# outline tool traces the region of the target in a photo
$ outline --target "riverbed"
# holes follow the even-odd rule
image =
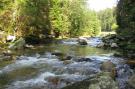
[[[82,81],[90,77],[91,76],[101,72],[100,67],[103,61],[108,61],[108,60],[115,64],[116,64],[117,71],[118,77],[117,75],[116,81],[118,82],[119,86],[120,89],[126,89],[126,84],[129,77],[133,74],[133,70],[126,64],[123,64],[124,59],[120,57],[116,57],[112,55],[117,51],[110,49],[106,49],[98,48],[95,46],[103,42],[100,38],[87,38],[88,40],[88,45],[79,45],[76,38],[72,38],[72,39],[61,40],[60,42],[55,42],[51,44],[40,45],[33,47],[35,48],[27,49],[23,50],[13,51],[14,54],[15,52],[17,56],[16,60],[11,60],[1,61],[0,66],[0,89],[60,89],[64,87],[68,86],[77,82]],[[62,53],[62,56],[54,55],[54,53]],[[66,60],[67,57],[71,57],[70,59]]]

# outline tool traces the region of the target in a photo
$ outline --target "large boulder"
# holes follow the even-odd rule
[[[80,37],[78,39],[78,44],[83,45],[87,45],[88,43],[86,38]]]
[[[63,88],[61,89],[119,89],[118,86],[117,82],[112,79],[109,72],[102,72],[91,76],[87,79],[84,80],[70,85]]]
[[[129,78],[128,83],[131,87],[135,88],[135,74],[133,75]]]
[[[111,77],[114,78],[116,77],[117,73],[116,69],[116,65],[114,64],[110,61],[107,61],[102,63],[100,68],[101,70],[101,71],[105,72],[109,72]]]
[[[116,34],[112,34],[114,35],[108,35],[102,38],[102,40],[104,43],[104,47],[118,48],[119,47],[118,43],[120,39],[117,35],[116,37]]]
[[[20,39],[16,41],[9,46],[9,49],[23,49],[25,45],[25,40],[22,38],[20,38]]]
[[[118,86],[118,85],[111,77],[109,72],[104,72],[97,74],[97,76],[91,80],[91,85],[90,83],[89,89],[119,89]]]

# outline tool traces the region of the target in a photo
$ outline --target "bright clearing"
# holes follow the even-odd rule
[[[88,7],[96,11],[102,10],[107,8],[111,8],[115,6],[116,6],[118,0],[88,0]]]

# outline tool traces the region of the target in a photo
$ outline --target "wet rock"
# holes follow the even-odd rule
[[[90,83],[89,89],[118,89],[118,84],[110,77],[110,73],[108,72],[104,72],[97,74],[96,77],[91,80],[91,85]]]
[[[98,74],[93,75],[88,78],[83,80],[84,81],[77,82],[63,88],[61,89],[119,89],[117,83],[110,77],[110,73],[107,72],[103,72]]]
[[[87,39],[85,38],[80,37],[79,39],[78,37],[78,43],[81,45],[87,45],[88,43],[87,44]]]
[[[61,77],[56,76],[52,77],[52,76],[48,78],[48,82],[53,83],[51,84],[58,85],[59,84],[61,79],[59,78]]]
[[[74,57],[70,56],[67,56],[62,59],[63,60],[70,60]]]
[[[128,83],[131,87],[135,88],[135,75],[134,75],[129,78]]]
[[[87,62],[89,62],[93,61],[89,58],[76,58],[78,59],[73,59],[77,62],[85,62],[83,61]]]
[[[100,48],[103,47],[104,47],[105,44],[103,43],[101,43],[96,46]]]
[[[25,47],[27,48],[31,48],[31,49],[35,47],[32,45],[30,45],[26,44]]]
[[[112,75],[109,75],[113,78],[115,78],[117,74],[117,71],[115,67],[116,67],[115,64],[114,64],[110,61],[105,61],[107,62],[103,62],[101,65],[100,69],[105,72],[108,72]]]
[[[63,61],[63,65],[64,63],[65,65],[73,63],[74,62],[70,60],[67,60]]]
[[[64,53],[57,51],[50,54],[60,57],[58,56],[64,56]]]
[[[104,47],[119,48],[118,47],[120,46],[116,43],[119,42],[119,39],[116,34],[112,34],[114,35],[107,35],[107,36],[102,38],[102,39],[104,43]]]
[[[117,43],[112,43],[111,46],[113,48],[117,48],[118,47]]]
[[[20,39],[16,41],[8,47],[10,48],[8,49],[23,49],[25,45],[25,40],[22,38],[20,38]]]

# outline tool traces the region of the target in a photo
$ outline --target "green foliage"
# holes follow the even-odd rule
[[[115,23],[114,24],[113,23],[111,27],[112,31],[116,31],[117,30],[119,26]]]
[[[60,35],[69,36],[71,37],[78,36],[86,34],[92,36],[97,35],[100,31],[100,24],[98,18],[97,20],[97,16],[95,12],[93,11],[88,10],[86,6],[86,0],[68,0],[70,1],[64,0],[52,0],[52,5],[50,13],[51,22],[53,31],[55,35],[57,35],[56,37]]]
[[[71,37],[74,36],[80,36],[78,35],[83,34],[84,22],[85,22],[84,19],[85,12],[84,11],[86,10],[85,6],[85,2],[84,4],[85,0],[72,0],[72,3],[70,4],[70,8],[69,8],[71,12],[70,15],[69,19],[71,23],[70,32],[69,32]]]
[[[41,39],[42,38],[46,38],[50,36],[50,34],[54,34],[56,36],[54,37],[65,36],[72,37],[84,35],[94,36],[98,34],[99,33],[101,28],[100,26],[100,22],[96,13],[96,12],[89,10],[88,10],[86,2],[86,0],[2,0],[4,1],[0,1],[0,29],[8,33],[6,34],[14,34],[18,37],[30,38],[31,36],[37,38]]]
[[[70,1],[64,0],[52,0],[52,6],[50,11],[50,15],[52,27],[52,30],[56,37],[60,35],[64,36],[65,35],[68,33],[70,25],[69,18],[69,8],[68,10],[69,6],[68,8],[69,2]]]
[[[4,0],[0,1],[0,30],[3,31],[7,32],[10,31],[12,22],[11,20],[12,18],[12,13],[13,13],[12,9],[13,1],[11,0]]]
[[[101,27],[102,31],[113,31],[116,27],[117,29],[116,24],[116,17],[115,8],[108,8],[104,10],[98,12],[98,16],[101,22]],[[112,29],[112,27],[113,27],[113,28]]]
[[[85,20],[85,30],[86,34],[90,36],[94,36],[98,35],[101,31],[101,29],[100,20],[99,20],[96,12],[94,11],[88,10],[85,15],[84,18],[85,18],[84,22]]]
[[[135,9],[134,5],[135,7],[135,2],[132,0],[121,0],[121,2],[120,0],[118,4],[117,15],[117,22],[119,26],[119,31],[118,29],[117,33],[122,35],[123,31],[126,30],[128,30],[126,31],[130,34],[135,34]],[[124,28],[129,28],[127,29],[122,29]]]
[[[39,1],[35,0],[17,0],[15,1],[14,12],[14,28],[17,33],[17,36],[24,36],[24,37],[28,35],[32,35],[31,34],[39,36],[41,34],[46,34],[46,35],[50,34],[50,24],[48,18],[49,20],[49,4],[48,6],[49,1],[47,0],[37,0]]]
[[[135,36],[134,38],[135,34],[135,1],[133,0],[120,0],[117,7],[117,22],[119,26],[119,29],[117,31],[118,36],[122,38],[123,39],[118,42],[119,43],[121,48],[125,51],[122,52],[124,52],[123,54],[129,57],[133,57],[134,59],[135,47]]]

